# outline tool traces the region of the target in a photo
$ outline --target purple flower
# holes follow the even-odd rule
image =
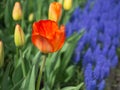
[[[104,90],[105,86],[105,80],[102,80],[98,85],[98,90]]]
[[[120,4],[120,0],[88,0],[84,8],[85,9],[80,9],[79,7],[74,11],[72,16],[71,16],[70,20],[66,25],[66,29],[67,37],[70,37],[74,32],[78,32],[79,33],[83,28],[85,31],[85,32],[81,39],[78,42],[77,46],[75,50],[74,58],[74,62],[77,63],[80,61],[78,60],[82,60],[82,65],[83,67],[85,80],[86,90],[104,90],[105,84],[105,79],[109,76],[110,72],[110,69],[115,67],[117,65],[118,61],[118,57],[116,51],[117,48],[120,47]]]

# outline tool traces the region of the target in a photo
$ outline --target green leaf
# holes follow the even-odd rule
[[[31,54],[32,48],[32,46],[30,45],[28,45],[23,52],[23,57],[27,57],[27,60]]]
[[[58,54],[58,57],[54,64],[53,73],[56,74],[56,70],[57,72],[60,67],[61,63],[60,57],[60,54]]]
[[[33,66],[28,73],[26,78],[24,80],[21,86],[20,90],[35,90],[35,86],[36,74],[36,70],[37,72],[36,67],[34,64]]]
[[[84,84],[82,81],[76,88],[76,90],[80,90],[83,86]]]
[[[58,71],[57,69],[59,68],[60,64],[60,59],[59,61],[60,57],[60,56],[58,52],[56,52],[54,53],[49,55],[46,61],[46,66],[45,70],[47,70],[45,72],[47,80],[48,87],[51,88],[54,84],[56,77],[56,75]]]
[[[27,9],[28,11],[28,2],[30,1],[26,0],[23,2],[22,3],[22,7],[23,11],[21,23],[21,28],[22,26],[23,30],[26,28],[25,15],[28,16],[27,11],[28,13]]]
[[[68,82],[70,80],[74,73],[75,67],[76,66],[72,65],[70,66],[66,69],[67,79],[66,77],[65,82]]]
[[[36,80],[35,71],[35,64],[32,69],[31,75],[30,78],[28,90],[35,90],[35,78]]]
[[[35,12],[36,19],[37,21],[41,19],[42,6],[43,4],[42,5],[43,1],[44,0],[36,0],[34,3],[34,4],[36,7],[34,8]],[[36,9],[37,8],[37,11]]]
[[[32,61],[34,65],[35,64],[39,64],[40,63],[40,59],[41,53],[38,51],[34,57]]]
[[[51,72],[52,70],[53,72],[53,69],[55,65],[55,64],[57,61],[58,55],[59,57],[58,52],[54,52],[56,53],[49,54],[46,61],[46,71],[48,75],[47,74],[48,78]]]
[[[2,82],[2,89],[0,90],[9,90],[9,89],[10,83],[9,85],[10,80],[9,76],[10,68],[12,64],[10,63],[9,63],[4,74]]]
[[[10,29],[7,31],[11,31],[9,30],[13,28],[10,28],[13,26],[12,13],[13,8],[14,4],[14,1],[16,0],[7,0],[7,3],[5,9],[4,15],[4,19],[5,25],[8,26],[6,27]]]
[[[62,58],[63,60],[62,60],[62,67],[61,68],[62,68],[62,70],[65,70],[66,67],[67,67],[68,64],[70,62],[70,60],[74,52],[74,50],[79,39],[81,38],[84,32],[84,31],[81,31],[81,33],[78,34],[76,33],[72,37],[68,38],[67,42],[65,43],[66,44],[65,47],[62,48],[61,53],[63,52],[64,53],[63,58]],[[64,51],[64,52],[63,51]]]
[[[68,42],[77,42],[82,36],[85,32],[83,28],[80,33],[75,33],[77,32],[73,33],[73,35],[68,38],[67,41]]]
[[[81,90],[81,89],[84,84],[85,83],[80,83],[79,85],[75,86],[69,86],[62,89],[60,90]]]
[[[120,57],[120,48],[117,48],[117,51],[116,49],[118,57]]]
[[[60,90],[76,90],[74,86],[70,86],[66,87]]]
[[[70,61],[70,57],[71,58],[76,44],[68,44],[68,47],[66,51],[65,50],[62,60],[63,58],[62,62],[61,69],[64,71]],[[64,47],[63,46],[63,48],[64,48]]]
[[[58,53],[57,58],[54,63],[51,67],[55,67],[51,70],[49,77],[48,75],[48,79],[50,80],[50,82],[51,87],[54,86],[56,79],[59,73],[61,63],[60,56]],[[58,80],[59,80],[59,79],[58,78]]]
[[[27,76],[22,83],[22,84],[20,88],[20,90],[28,90],[29,82],[31,73],[29,72]]]
[[[22,69],[20,64],[14,71],[12,77],[13,83],[14,85],[19,82],[19,81],[23,79],[23,74]]]
[[[22,79],[16,83],[11,90],[20,90],[21,85],[24,79]]]

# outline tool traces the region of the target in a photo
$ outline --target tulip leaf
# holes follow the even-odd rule
[[[61,61],[60,60],[60,56],[59,54],[57,58],[59,59],[56,59],[55,63],[54,64],[54,68],[52,69],[50,74],[48,78],[50,81],[50,85],[53,86],[56,80],[57,76],[59,73]]]
[[[2,80],[4,73],[4,71],[1,67],[0,70],[0,90],[1,90]]]
[[[27,75],[27,76],[22,83],[21,88],[20,86],[20,90],[28,90],[29,82],[31,73],[29,72]]]
[[[73,33],[73,35],[68,38],[67,41],[68,42],[75,42],[79,40],[83,35],[85,32],[85,30],[84,29],[80,30],[82,32],[78,33],[75,33],[77,32]]]
[[[117,52],[118,57],[120,57],[120,48],[117,48],[116,52]]]
[[[36,80],[35,76],[36,78],[35,73],[35,64],[32,69],[31,76],[30,77],[29,86],[28,90],[35,90],[35,78]]]
[[[47,73],[51,73],[49,72],[53,71],[54,66],[57,61],[58,56],[58,52],[54,52],[56,53],[50,54],[48,56],[46,62],[46,69]],[[49,78],[49,75],[48,76]]]
[[[24,79],[22,79],[16,83],[11,90],[20,90],[20,87]]]
[[[42,5],[43,1],[44,0],[36,0],[34,4],[36,7],[34,8],[35,10],[36,20],[40,20],[41,18],[42,7],[43,3]],[[37,7],[37,12],[36,10]],[[39,4],[38,5],[38,3],[39,3]]]
[[[74,73],[75,67],[76,66],[72,65],[70,66],[66,69],[67,79],[66,77],[65,82],[68,82],[71,77],[72,77]]]
[[[25,49],[23,53],[23,57],[26,57],[28,60],[31,54],[32,48],[32,46],[30,45],[28,45],[26,49]]]
[[[60,56],[58,52],[54,53],[52,55],[50,54],[47,59],[46,62],[46,69],[45,67],[46,72],[45,72],[47,80],[49,80],[47,82],[49,83],[49,87],[52,87],[54,84],[56,78],[57,70],[58,72],[57,68],[58,69],[60,65],[60,60],[58,60],[59,56]]]
[[[12,77],[13,83],[14,85],[22,79],[23,79],[23,74],[22,69],[20,64],[14,71]]]
[[[80,83],[79,85],[75,86],[69,86],[62,89],[60,90],[81,90],[81,89],[84,84],[85,83]]]
[[[83,31],[79,34],[75,33],[77,34],[75,34],[70,38],[69,38],[65,44],[67,44],[67,46],[62,48],[64,50],[66,48],[65,52],[62,53],[64,53],[63,58],[62,66],[62,70],[64,70],[67,66],[71,58],[73,53],[74,53],[74,50],[78,41],[82,36],[84,32]],[[62,51],[62,50],[61,49],[61,51]]]
[[[13,28],[14,23],[13,25],[12,15],[12,11],[14,3],[15,0],[7,0],[7,3],[5,8],[4,21],[7,28],[9,28],[8,32],[9,30],[10,32]]]
[[[9,85],[10,87],[9,82],[10,82],[9,78],[9,74],[12,63],[9,63],[7,66],[6,70],[3,77],[2,84],[2,89],[0,90],[9,90]]]
[[[28,72],[27,76],[24,80],[21,86],[20,90],[35,90],[35,86],[36,72],[36,68],[34,64],[33,66],[30,70],[30,72]]]
[[[39,52],[37,52],[32,61],[34,65],[35,64],[41,63],[40,62],[41,60],[40,59],[41,53]]]
[[[27,16],[28,4],[28,0],[25,0],[22,4],[23,9],[22,7],[23,11],[22,9],[23,13],[22,11],[23,14],[22,15],[21,25],[24,30],[26,26],[25,17],[26,14]]]

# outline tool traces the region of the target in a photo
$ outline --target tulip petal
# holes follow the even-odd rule
[[[15,21],[20,20],[21,20],[22,16],[22,11],[20,2],[15,2],[15,4],[13,8],[12,16]]]
[[[53,36],[55,33],[57,29],[58,31],[58,27],[56,22],[48,20],[42,20],[39,22],[40,26],[40,31],[43,30],[44,30],[44,36],[48,38],[54,37]]]
[[[35,22],[34,24],[33,22],[33,26],[32,35],[39,35],[44,36],[45,33],[44,28],[43,30],[39,22]]]
[[[57,2],[54,2],[50,4],[49,9],[49,14],[48,12],[49,16],[49,19],[57,22],[60,18],[62,13],[62,5],[61,4]]]
[[[60,30],[59,29],[56,33],[56,46],[54,47],[57,47],[53,50],[55,51],[59,50],[59,48],[60,50],[63,45],[65,41],[65,32],[64,34],[65,30],[65,28],[66,27],[62,26],[61,25]]]
[[[53,52],[53,50],[52,46],[47,39],[39,35],[33,35],[32,37],[32,41],[35,46],[41,51],[44,53]]]

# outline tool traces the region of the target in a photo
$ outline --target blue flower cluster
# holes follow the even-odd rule
[[[116,53],[116,49],[120,46],[120,6],[120,0],[88,0],[88,1],[83,9],[79,8],[81,7],[76,8],[71,17],[69,21],[66,25],[66,31],[67,37],[71,36],[74,32],[80,32],[82,28],[83,30],[84,28],[85,32],[81,39],[79,41],[77,46],[75,50],[75,57],[74,59],[75,63],[78,63],[81,58],[82,62],[84,73],[86,88],[86,90],[104,90],[105,86],[105,80],[108,76],[110,72],[110,69],[116,66],[118,62],[118,57]]]

